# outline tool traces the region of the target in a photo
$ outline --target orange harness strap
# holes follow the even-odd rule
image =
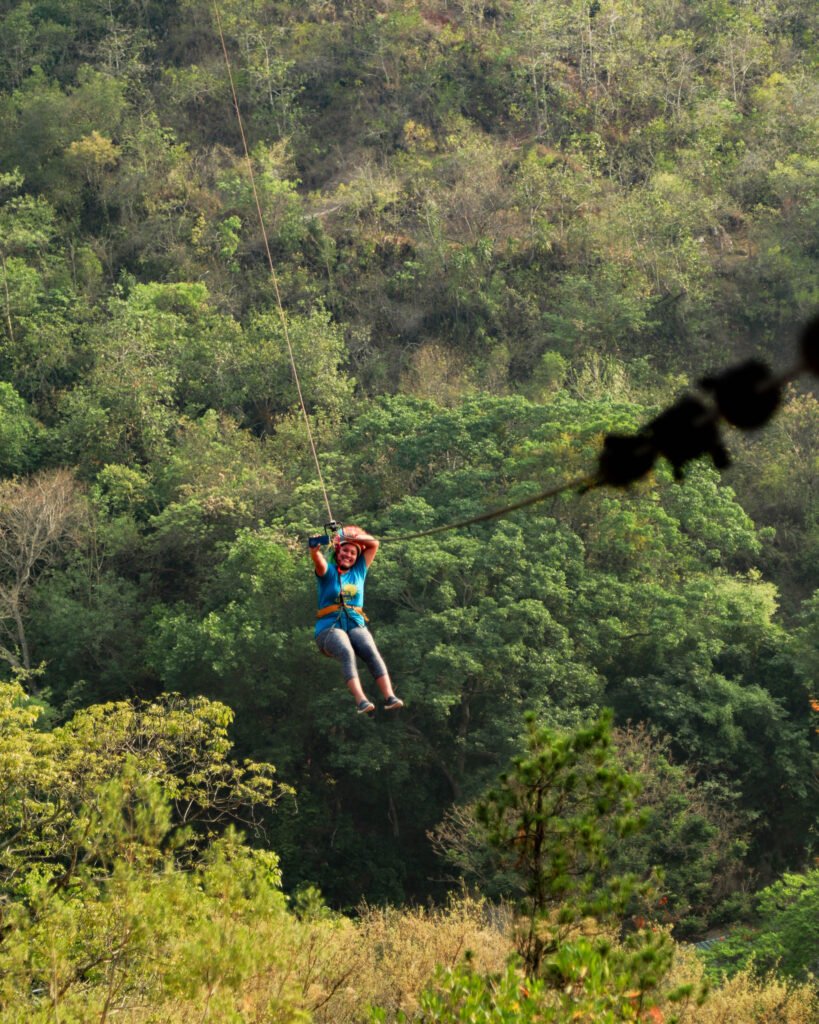
[[[364,612],[363,607],[348,605],[338,603],[323,607],[316,612],[317,619],[341,610],[349,610],[358,613],[363,617],[365,621],[370,621]]]

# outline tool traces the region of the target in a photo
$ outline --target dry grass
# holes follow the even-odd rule
[[[808,984],[788,983],[774,975],[760,978],[745,970],[711,990],[703,1006],[696,1006],[694,1001],[668,1011],[678,1014],[680,1024],[817,1024],[819,1020],[819,996],[816,989]],[[668,989],[687,983],[700,987],[703,977],[703,967],[693,950],[679,946],[669,980]]]
[[[512,949],[510,916],[493,912],[485,902],[466,898],[453,901],[447,908],[433,910],[365,909],[357,921],[315,922],[302,925],[301,938],[289,962],[302,994],[302,1006],[309,1011],[315,1024],[361,1024],[368,1020],[368,1006],[377,1005],[387,1010],[387,1020],[393,1020],[400,1009],[410,1014],[416,1009],[420,993],[435,975],[436,966],[453,967],[470,950],[477,972],[501,971]],[[702,1007],[694,1002],[666,1006],[666,1020],[677,1014],[680,1024],[819,1024],[819,996],[810,985],[789,984],[774,975],[761,979],[745,972],[713,989]],[[696,991],[703,982],[703,966],[692,949],[678,945],[673,968],[663,988],[668,991],[682,984],[693,984]]]
[[[400,1009],[412,1016],[420,994],[434,977],[437,966],[454,967],[470,950],[477,972],[500,972],[512,950],[510,918],[482,901],[463,898],[442,909],[364,909],[357,920],[327,915],[300,921],[287,912],[255,919],[246,933],[251,946],[245,947],[245,967],[235,978],[226,975],[210,987],[185,969],[175,978],[173,963],[155,965],[158,977],[140,989],[123,992],[113,1001],[119,1024],[197,1024],[230,1020],[240,1024],[367,1024],[370,1005],[385,1008],[392,1023]],[[777,977],[759,979],[745,972],[712,991],[701,1008],[694,1001],[662,1007],[665,1021],[677,1016],[680,1024],[819,1024],[819,997],[809,985],[788,985]],[[65,1000],[61,1007],[60,1024],[112,1023],[104,984]],[[698,989],[703,979],[703,967],[691,948],[679,946],[664,991],[689,983]],[[53,1024],[52,1007],[41,1003],[36,1011],[26,999],[0,1010],[1,1024]]]
[[[368,1005],[384,1006],[391,1018],[399,1010],[414,1011],[420,993],[434,976],[437,965],[455,966],[469,950],[479,971],[501,970],[511,950],[510,943],[502,928],[502,918],[490,923],[488,908],[484,902],[466,898],[453,901],[447,908],[430,910],[420,909],[408,910],[365,908],[358,921],[345,935],[345,965],[350,971],[349,976],[321,1005],[317,1005],[315,991],[310,1002],[316,1024],[355,1024],[366,1019]],[[327,993],[334,987],[331,973],[325,973],[322,983]]]

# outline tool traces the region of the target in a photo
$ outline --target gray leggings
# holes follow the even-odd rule
[[[332,627],[322,631],[315,639],[320,651],[340,661],[345,681],[357,677],[356,654],[366,663],[375,680],[387,674],[387,668],[367,627],[355,627],[348,632],[338,628]]]

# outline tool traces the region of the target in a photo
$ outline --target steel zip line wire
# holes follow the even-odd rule
[[[599,485],[602,481],[598,476],[588,476],[571,480],[512,504],[491,510],[473,517],[442,525],[411,534],[404,534],[400,536],[379,538],[382,543],[412,540],[498,518],[517,510],[533,505],[571,490],[576,490],[579,495]]]

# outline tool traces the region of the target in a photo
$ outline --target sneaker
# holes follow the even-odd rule
[[[399,698],[393,695],[388,698],[384,701],[384,706],[385,710],[396,710],[401,708],[404,706],[404,702]]]
[[[372,714],[375,710],[375,705],[367,699],[364,699],[357,704],[357,714]]]

